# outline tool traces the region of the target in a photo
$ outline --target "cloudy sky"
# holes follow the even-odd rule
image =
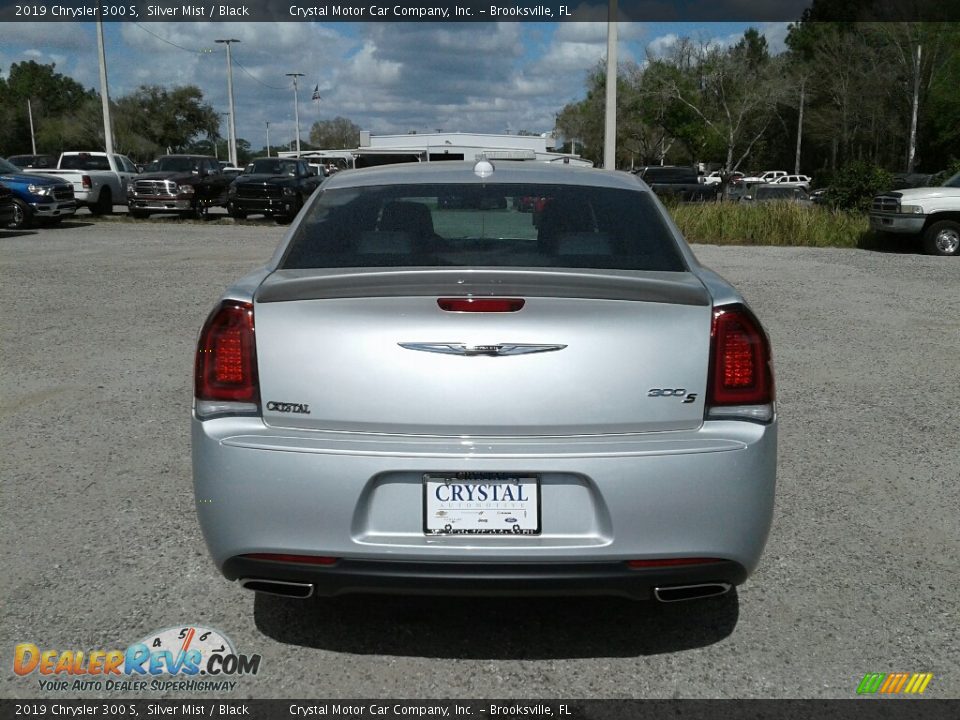
[[[256,150],[265,145],[267,121],[272,144],[288,143],[295,135],[293,88],[285,73],[300,72],[300,117],[302,138],[307,139],[311,123],[343,115],[374,134],[435,131],[483,132],[552,131],[556,113],[568,102],[583,98],[587,74],[606,53],[606,23],[331,23],[131,23],[105,23],[105,43],[111,97],[123,96],[143,84],[200,86],[206,99],[224,117],[221,133],[227,136],[228,111],[225,49],[213,41],[232,37],[242,42],[233,45],[233,74],[238,136],[247,139]],[[49,64],[89,88],[99,88],[96,31],[94,23],[0,23],[0,75],[6,75],[12,63],[30,60]],[[680,36],[727,44],[737,41],[750,23],[620,23],[619,59],[643,62],[648,52],[662,53]],[[775,52],[783,49],[788,23],[755,23]],[[319,86],[321,102],[310,100],[315,86]]]

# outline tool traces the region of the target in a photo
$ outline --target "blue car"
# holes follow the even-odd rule
[[[75,214],[77,206],[72,185],[60,179],[27,173],[5,160],[0,159],[0,182],[13,193],[13,218],[7,226],[14,229],[28,228],[37,222],[58,222],[64,218]]]

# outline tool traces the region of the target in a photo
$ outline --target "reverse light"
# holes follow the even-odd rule
[[[771,355],[768,338],[752,312],[742,304],[714,307],[711,335],[710,364],[706,405],[708,417],[713,419],[730,418],[768,422],[773,419],[775,395]]]
[[[260,403],[254,325],[253,304],[228,299],[212,312],[202,329],[198,343],[195,367],[195,412],[200,419],[230,414],[260,414]]]
[[[440,308],[445,311],[456,312],[516,312],[523,308],[526,300],[519,298],[480,298],[464,297],[462,298],[439,298],[437,302]]]

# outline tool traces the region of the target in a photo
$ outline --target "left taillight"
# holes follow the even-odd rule
[[[92,181],[89,175],[82,175],[82,185],[83,189],[88,190],[92,188]]]
[[[253,305],[246,302],[228,300],[223,302],[211,313],[203,327],[198,342],[195,365],[195,411],[198,418],[205,419],[218,416],[260,414],[260,401],[256,354],[254,315]]]

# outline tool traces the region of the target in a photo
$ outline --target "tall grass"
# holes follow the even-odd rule
[[[858,213],[830,209],[818,206],[807,206],[786,202],[739,203],[735,202],[708,202],[704,203],[678,203],[668,205],[669,211],[689,242],[724,245],[759,245],[854,248],[863,245],[870,234],[867,216]]]

